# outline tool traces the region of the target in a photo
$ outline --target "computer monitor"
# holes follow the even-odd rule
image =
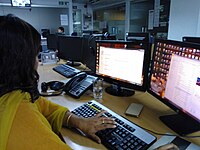
[[[147,83],[149,67],[150,53],[150,48],[149,43],[142,42],[142,41],[139,43],[135,43],[131,41],[109,40],[103,40],[101,41],[96,41],[97,43],[96,66],[96,74],[101,77],[106,81],[112,84],[112,85],[106,88],[105,91],[110,94],[112,95],[119,96],[130,96],[134,94],[134,90],[138,90],[145,91],[147,87]]]
[[[200,44],[200,37],[193,37],[186,36],[182,37],[182,39],[183,42],[195,43]]]
[[[91,30],[83,30],[82,33],[82,35],[90,35],[94,34],[99,33],[99,31]]]
[[[146,32],[127,32],[126,35],[126,40],[129,41],[139,42],[142,41],[148,43],[146,42],[152,43],[151,40],[150,34]]]
[[[60,58],[68,61],[67,64],[72,66],[76,66],[80,65],[81,58],[82,52],[82,37],[76,36],[65,36],[59,35],[58,38],[58,57]]]
[[[82,54],[82,58],[81,62],[91,70],[91,73],[95,73],[95,65],[96,49],[96,38],[91,35],[83,35],[83,45]]]
[[[106,32],[107,33],[102,34],[101,40],[117,40],[116,35],[114,34],[110,34]]]
[[[91,71],[90,72],[91,74],[95,73],[96,67],[95,65],[96,61],[96,40],[101,40],[105,39],[110,40],[116,40],[116,36],[114,35],[110,35],[106,37],[101,33],[97,33],[95,34],[87,35],[83,35],[83,45],[82,60],[81,62],[87,66]]]
[[[54,51],[58,50],[58,35],[56,34],[49,34],[47,37],[47,47],[49,50],[53,50]]]
[[[25,7],[23,8],[27,7],[30,8],[31,6],[31,0],[11,0],[11,6],[16,7]]]
[[[180,135],[184,135],[200,130],[200,68],[200,45],[169,40],[161,40],[156,39],[154,47],[154,52],[152,60],[151,69],[148,92],[160,100],[174,110],[176,113],[172,115],[161,116],[160,119],[168,126],[173,130]]]

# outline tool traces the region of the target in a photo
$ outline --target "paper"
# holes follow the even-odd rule
[[[68,25],[68,15],[64,14],[61,14],[60,17],[61,25],[63,26],[64,25]]]
[[[149,14],[148,25],[148,30],[153,30],[154,20],[154,10],[149,10]]]

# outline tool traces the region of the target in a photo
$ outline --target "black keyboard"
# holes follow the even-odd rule
[[[62,65],[59,65],[53,68],[53,70],[62,75],[66,77],[67,78],[69,78],[81,72],[80,70],[65,64],[60,64]]]
[[[72,113],[76,114],[78,116],[88,118],[86,117],[91,117],[95,115],[101,111],[102,110],[106,110],[105,116],[108,117],[114,118],[117,123],[117,127],[113,129],[110,129],[102,130],[96,133],[100,138],[102,140],[102,144],[108,148],[108,149],[115,150],[145,150],[149,147],[156,141],[156,137],[152,135],[137,125],[112,111],[108,108],[101,104],[93,100],[86,103],[84,104],[72,111]]]

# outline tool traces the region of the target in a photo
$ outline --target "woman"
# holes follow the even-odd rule
[[[116,127],[114,120],[110,118],[100,117],[104,112],[100,113],[94,117],[90,118],[80,118],[72,113],[66,108],[53,103],[44,98],[39,96],[39,93],[37,88],[38,84],[39,76],[37,72],[37,67],[38,63],[37,56],[40,50],[40,35],[34,27],[19,18],[12,15],[8,15],[6,16],[0,16],[0,146],[1,150],[14,150],[12,149],[20,150],[25,149],[32,150],[47,150],[52,149],[65,150],[72,149],[64,143],[58,136],[62,126],[74,127],[79,129],[88,136],[99,143],[101,143],[99,137],[95,135],[96,132],[103,129]]]
[[[37,71],[37,56],[40,50],[40,34],[31,25],[20,19],[11,15],[9,15],[0,17],[0,70],[0,143],[1,150],[10,149],[43,149],[41,150],[50,149],[58,149],[62,150],[71,149],[66,144],[61,141],[56,134],[58,134],[62,126],[63,125],[78,128],[90,137],[99,143],[101,142],[99,138],[95,134],[98,130],[115,127],[115,123],[113,119],[100,117],[103,112],[92,118],[86,119],[80,118],[70,113],[68,109],[50,102],[44,98],[39,96],[37,85],[39,78]],[[103,120],[110,124],[102,124]]]

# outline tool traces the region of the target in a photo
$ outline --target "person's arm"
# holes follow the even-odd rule
[[[73,114],[69,111],[67,111],[63,120],[63,126],[76,128],[80,130],[87,136],[91,138],[96,141],[96,142],[101,143],[101,141],[99,137],[95,134],[97,131],[109,128],[114,128],[116,127],[115,122],[112,118],[104,117],[102,117],[102,114],[106,112],[104,111],[103,111],[98,114],[94,117],[88,118],[83,118],[79,117],[74,114]]]
[[[46,119],[47,119],[51,126],[53,131],[58,134],[60,131],[62,127],[63,119],[65,115],[65,114],[68,110],[67,108],[52,102],[43,97],[41,97],[35,102],[39,110]]]
[[[101,143],[101,141],[99,137],[94,134],[97,132],[97,131],[109,128],[114,128],[116,127],[115,122],[112,118],[102,117],[102,114],[105,113],[104,111],[98,114],[94,117],[88,118],[83,118],[79,117],[74,114],[71,113],[68,109],[64,107],[54,103],[48,100],[43,97],[40,98],[40,99],[36,101],[36,105],[37,104],[40,111],[47,119],[51,125],[53,129],[54,132],[58,134],[62,126],[62,125],[66,127],[71,127],[76,128],[80,130],[87,136],[91,138],[99,143]]]

